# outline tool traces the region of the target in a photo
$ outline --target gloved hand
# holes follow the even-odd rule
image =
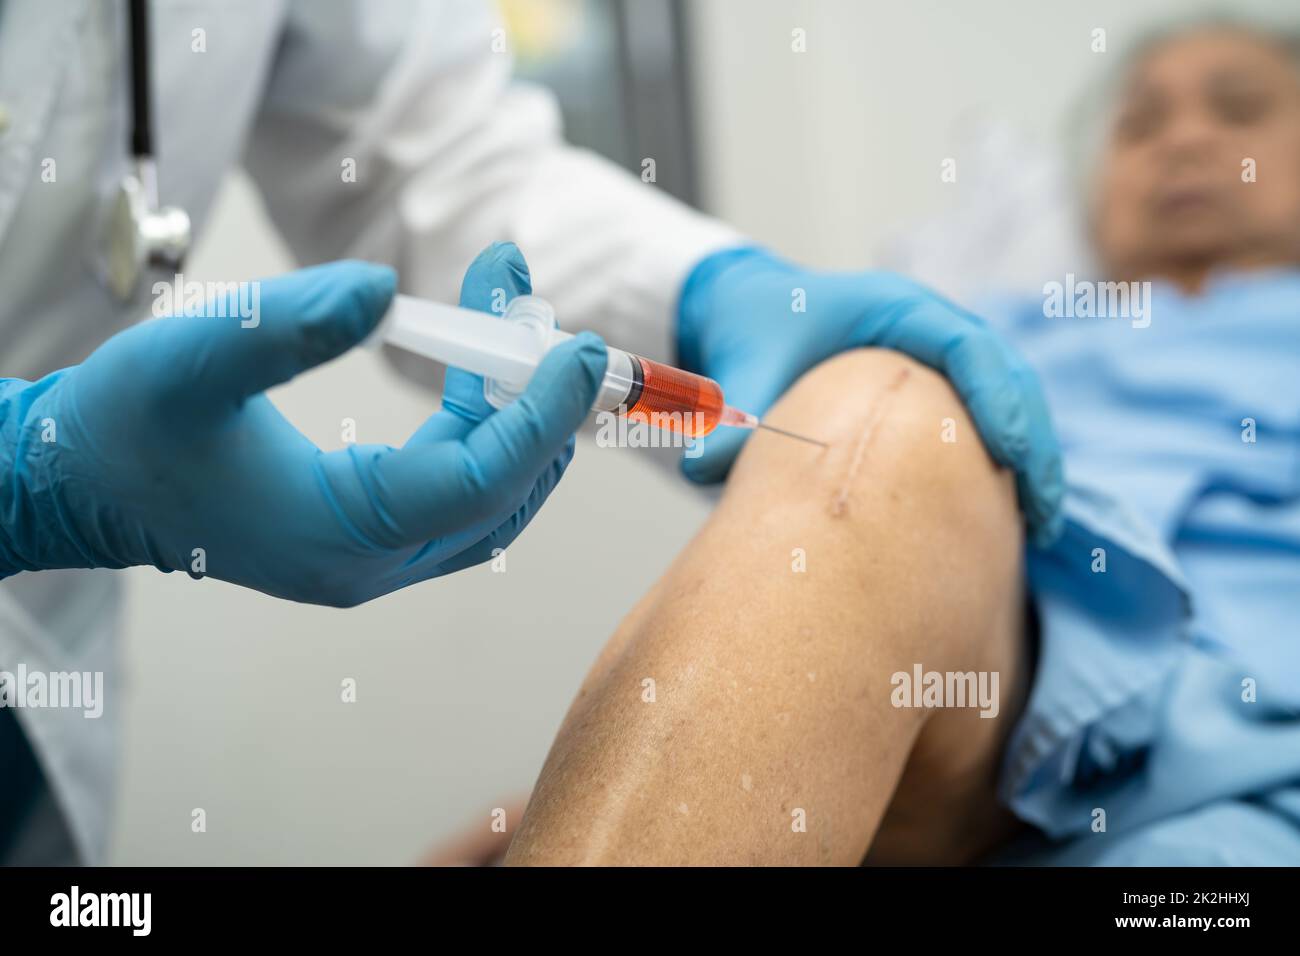
[[[514,540],[557,483],[573,453],[573,434],[589,411],[606,362],[604,344],[594,335],[579,336],[549,353],[522,398],[505,410],[467,414],[459,407],[434,414],[401,449],[363,444],[325,454],[282,417],[262,391],[350,349],[372,330],[390,303],[396,280],[391,270],[355,261],[307,269],[261,283],[259,322],[243,328],[237,310],[209,308],[205,317],[170,317],[146,321],[110,339],[84,362],[30,383],[10,379],[0,383],[0,576],[23,570],[151,564],[164,571],[201,569],[208,575],[293,600],[347,607],[422,580],[480,563]],[[465,280],[463,302],[482,305],[493,288],[520,291],[522,262],[512,247],[495,246],[477,258]]]
[[[945,374],[962,397],[993,459],[1016,471],[1020,503],[1033,539],[1040,544],[1050,543],[1061,532],[1063,481],[1058,445],[1036,376],[1024,361],[980,319],[908,279],[887,272],[832,273],[804,270],[756,248],[726,250],[707,257],[693,269],[681,295],[678,334],[679,361],[688,369],[718,380],[729,404],[761,417],[782,393],[805,372],[825,359],[848,349],[871,346],[896,349]],[[709,482],[723,479],[749,432],[722,428],[707,438],[698,457],[683,459],[683,469],[694,481]],[[806,311],[794,311],[796,289],[803,289]]]

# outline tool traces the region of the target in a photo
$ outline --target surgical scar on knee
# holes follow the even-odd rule
[[[847,470],[841,483],[831,502],[829,514],[833,517],[838,518],[847,514],[850,495],[857,475],[865,458],[868,447],[892,400],[909,376],[909,369],[902,367],[877,395],[873,402],[855,446]]]

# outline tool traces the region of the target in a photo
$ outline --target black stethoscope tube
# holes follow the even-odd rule
[[[152,131],[152,117],[150,97],[148,15],[147,0],[129,0],[129,22],[131,57],[131,122],[129,147],[134,158],[151,158],[153,154]]]

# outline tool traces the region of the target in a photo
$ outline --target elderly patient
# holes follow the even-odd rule
[[[1300,632],[1300,388],[1300,68],[1295,47],[1244,26],[1204,24],[1162,35],[1129,62],[1092,187],[1091,232],[1106,279],[1149,283],[1148,326],[1112,316],[1045,317],[1043,297],[978,307],[1028,356],[1043,378],[1065,454],[1069,490],[1066,534],[1049,550],[1025,549],[1012,477],[993,465],[961,403],[942,377],[898,353],[869,349],[844,354],[808,373],[769,414],[772,424],[827,440],[825,450],[759,432],[747,445],[708,524],[613,635],[572,704],[508,851],[510,864],[962,863],[991,860],[1054,863],[1294,863],[1300,860]]]

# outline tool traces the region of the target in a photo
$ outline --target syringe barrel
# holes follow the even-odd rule
[[[485,378],[485,398],[496,407],[503,407],[523,393],[546,352],[572,335],[555,327],[554,310],[537,296],[520,296],[511,301],[503,317],[398,294],[374,338]],[[708,434],[717,426],[724,405],[722,390],[713,380],[607,346],[607,369],[591,410],[612,411],[693,437]]]
[[[654,426],[678,432],[691,437],[699,437],[711,433],[720,422],[725,405],[722,389],[714,380],[671,366],[631,354],[630,358],[636,383],[620,404],[629,420],[642,421]]]
[[[698,437],[710,433],[719,423],[724,406],[722,388],[711,379],[607,346],[608,356],[607,370],[592,410],[616,411],[632,420]]]

